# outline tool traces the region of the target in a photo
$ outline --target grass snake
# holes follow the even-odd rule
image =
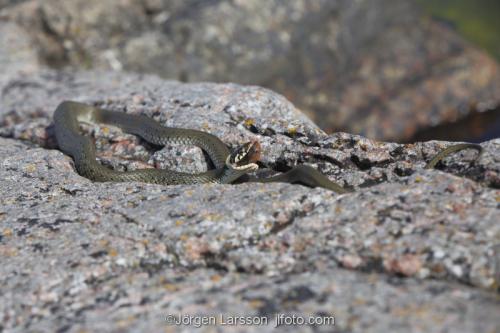
[[[169,185],[213,183],[228,184],[245,181],[258,182],[282,182],[305,185],[311,187],[322,187],[340,193],[351,191],[331,181],[324,175],[312,167],[305,165],[300,165],[284,173],[272,177],[261,179],[247,175],[259,168],[255,162],[260,158],[260,145],[256,141],[243,144],[231,152],[223,142],[215,136],[206,132],[190,129],[164,127],[151,118],[141,115],[132,115],[121,112],[111,111],[72,101],[64,101],[56,109],[53,116],[56,139],[60,150],[73,158],[76,170],[81,175],[93,181],[113,181],[117,182],[132,181]],[[200,147],[208,154],[215,168],[205,172],[193,174],[161,169],[143,169],[131,171],[116,171],[106,167],[97,162],[96,157],[95,147],[90,138],[81,134],[79,128],[79,122],[117,126],[127,133],[134,134],[155,145],[176,144],[192,145]],[[464,143],[454,145],[442,150],[427,164],[426,168],[433,168],[441,160],[452,153],[465,149],[474,149],[478,151],[477,160],[483,149],[477,144]]]

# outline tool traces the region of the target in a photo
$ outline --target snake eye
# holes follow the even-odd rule
[[[244,154],[240,152],[238,152],[235,157],[234,161],[236,162],[234,163],[238,163],[244,156]]]

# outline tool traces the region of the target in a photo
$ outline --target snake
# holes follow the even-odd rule
[[[258,182],[262,183],[279,182],[304,185],[312,188],[321,187],[341,194],[353,191],[332,181],[326,176],[309,165],[299,165],[286,172],[267,178],[258,178],[248,175],[260,168],[256,162],[261,158],[261,148],[258,141],[252,141],[239,145],[232,151],[216,136],[200,130],[163,126],[155,120],[144,115],[130,114],[105,109],[74,101],[64,101],[58,105],[53,115],[54,130],[57,143],[60,150],[67,155],[72,156],[77,174],[97,182],[122,182],[133,181],[166,185],[197,184],[215,183],[220,184],[234,184],[244,182]],[[202,173],[187,173],[164,169],[143,169],[128,171],[119,171],[108,168],[97,161],[95,146],[89,137],[81,134],[79,126],[80,122],[99,125],[109,125],[118,127],[124,132],[136,135],[146,141],[159,146],[171,144],[193,145],[202,149],[209,157],[213,164],[214,168]],[[443,159],[453,153],[466,149],[474,149],[478,151],[476,159],[482,154],[482,148],[479,144],[465,143],[459,143],[446,148],[441,151],[427,163],[426,168],[433,168]]]

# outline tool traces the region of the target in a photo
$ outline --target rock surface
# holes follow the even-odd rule
[[[52,0],[31,0],[6,10],[11,20],[25,27],[43,62],[56,67],[71,65],[79,68],[122,69],[158,74],[166,78],[184,81],[204,81],[233,82],[265,86],[281,93],[312,116],[315,121],[329,132],[344,131],[361,134],[376,139],[409,140],[419,129],[455,120],[474,110],[484,111],[500,106],[500,69],[493,60],[464,41],[446,27],[424,18],[412,1],[376,0],[351,1],[347,0],[288,1],[172,0],[115,1],[85,0],[64,1]]]
[[[19,73],[30,74],[39,70],[40,66],[36,51],[31,46],[31,42],[29,36],[16,24],[8,22],[2,22],[2,18],[0,13],[0,67],[1,71],[0,78],[0,87],[3,87],[10,78],[14,77]]]
[[[500,139],[482,143],[485,152],[478,162],[471,164],[475,152],[466,152],[447,158],[438,170],[423,170],[426,161],[449,143],[436,141],[405,145],[377,142],[345,133],[326,135],[283,97],[261,87],[228,84],[184,84],[151,76],[110,72],[59,72],[43,70],[36,74],[10,74],[0,79],[0,258],[0,329],[6,332],[37,331],[191,331],[195,323],[178,327],[167,324],[167,316],[238,315],[268,316],[268,325],[239,326],[242,331],[273,330],[275,314],[335,317],[335,330],[359,332],[416,331],[493,332],[499,327],[500,243]],[[259,140],[263,150],[262,166],[282,172],[299,163],[308,163],[343,185],[357,190],[341,196],[325,190],[286,184],[265,184],[170,186],[135,183],[93,183],[74,172],[71,159],[55,149],[50,117],[57,104],[68,98],[118,111],[146,114],[164,125],[200,129],[215,134],[232,147],[253,139]],[[134,137],[111,127],[85,128],[95,140],[102,163],[124,170],[141,167],[157,167],[196,171],[207,169],[206,159],[199,149],[173,145],[157,150]],[[300,331],[331,331],[332,325],[294,327]],[[221,325],[204,325],[202,331],[229,331],[235,327]]]

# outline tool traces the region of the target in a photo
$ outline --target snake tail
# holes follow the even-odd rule
[[[475,149],[478,153],[474,160],[475,161],[479,159],[483,152],[483,148],[479,144],[467,143],[458,144],[452,145],[442,150],[429,161],[425,167],[425,169],[431,169],[435,167],[439,162],[448,156],[457,152],[468,149]]]

